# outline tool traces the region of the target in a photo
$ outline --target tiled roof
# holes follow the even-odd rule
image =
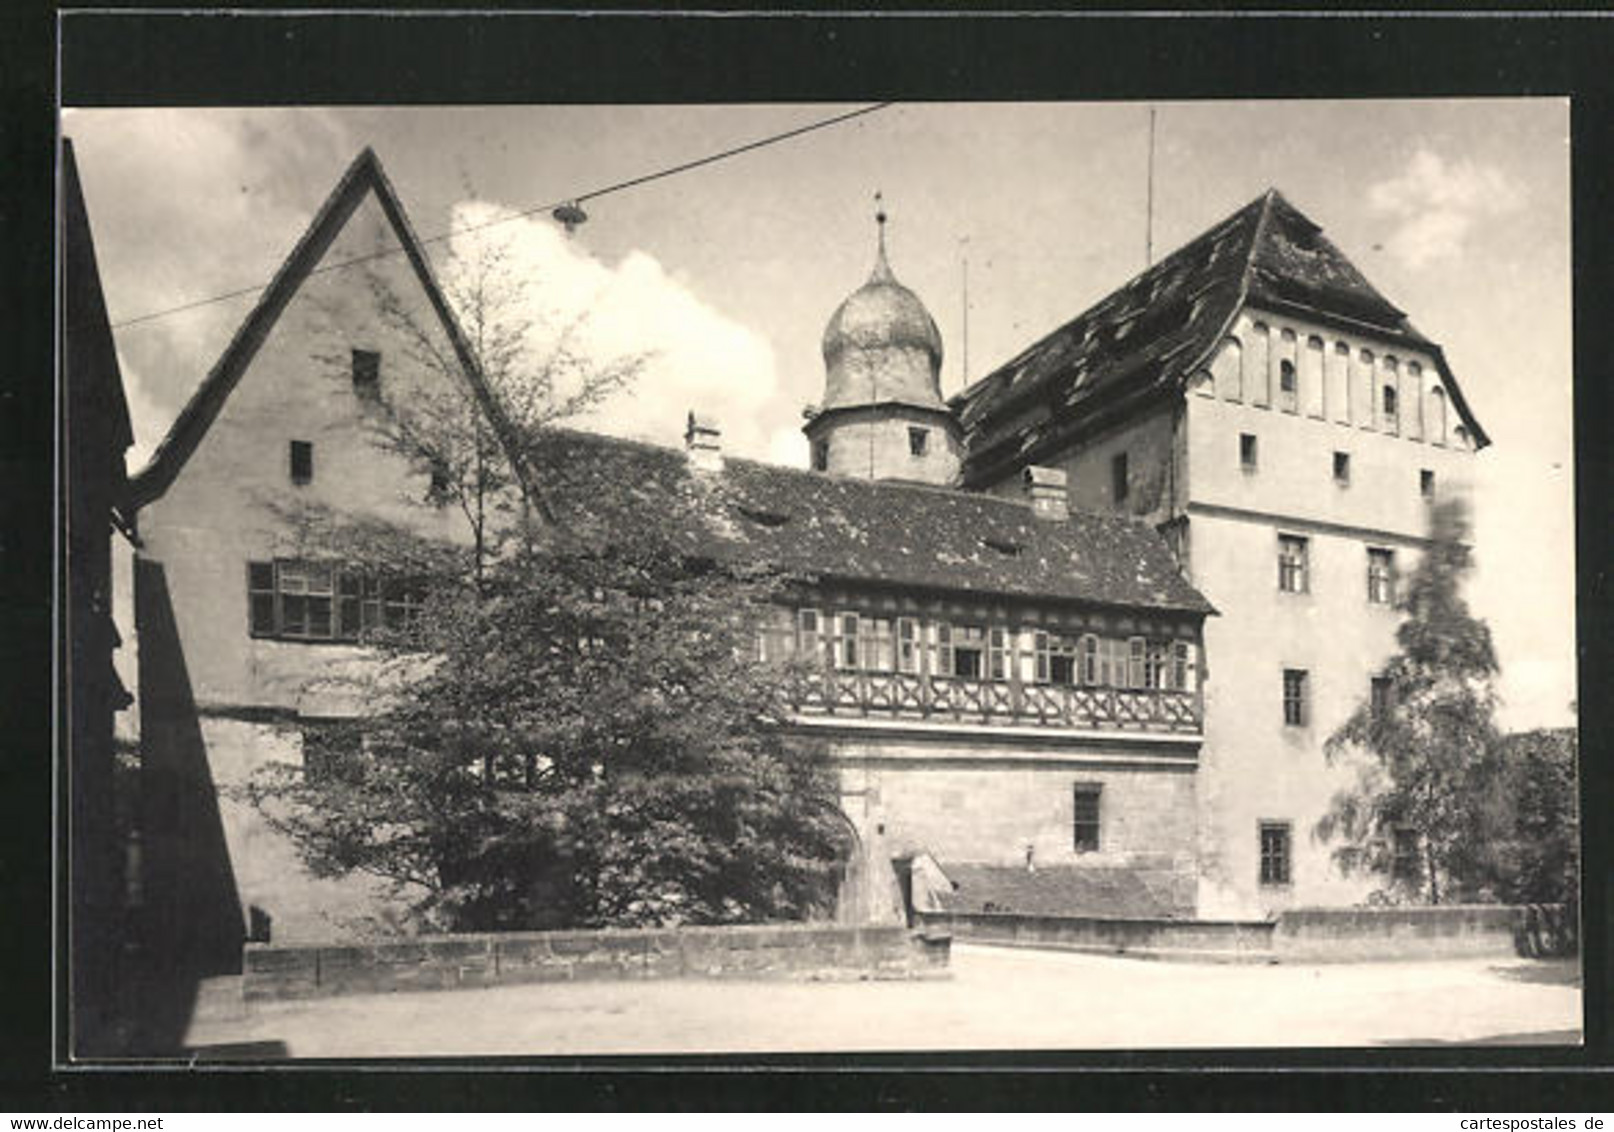
[[[1205,364],[1243,303],[1365,324],[1377,336],[1430,353],[1479,444],[1487,440],[1466,406],[1438,346],[1419,333],[1400,310],[1386,300],[1312,222],[1274,190],[1268,191],[951,399],[966,433],[965,485],[997,482],[1006,468],[1025,465],[1056,446],[1078,422],[1093,421],[1100,412],[1186,388],[1188,378]]]
[[[1174,890],[1171,877],[1120,866],[1038,866],[1033,872],[1022,866],[941,863],[942,870],[955,887],[938,895],[945,911],[964,913],[999,912],[1027,915],[1086,915],[1090,916],[1166,918],[1191,916],[1193,911]]]
[[[529,455],[535,478],[558,522],[595,535],[653,527],[672,544],[691,553],[768,562],[799,574],[915,587],[1209,613],[1211,605],[1183,579],[1166,545],[1148,523],[1122,516],[1073,512],[1066,522],[1036,518],[1027,504],[974,493],[893,482],[872,482],[729,458],[718,472],[694,471],[682,451],[575,431],[553,429],[533,445]]]

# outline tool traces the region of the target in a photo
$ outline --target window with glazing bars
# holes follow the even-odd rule
[[[1279,590],[1298,594],[1308,592],[1308,539],[1299,536],[1279,535]]]
[[[1073,845],[1076,852],[1096,852],[1100,849],[1102,785],[1094,783],[1076,783],[1073,792]]]
[[[405,580],[387,580],[354,571],[336,569],[332,564],[290,560],[248,562],[249,632],[255,637],[295,640],[357,640],[365,632],[379,628],[401,629],[413,623],[424,604],[423,587]]]
[[[1369,603],[1388,605],[1394,603],[1394,555],[1392,550],[1379,548],[1369,548],[1367,552],[1368,557],[1367,570],[1367,595]]]
[[[1294,669],[1283,669],[1283,703],[1284,723],[1289,726],[1305,726],[1308,721],[1309,712],[1308,697],[1308,675],[1306,670]]]
[[[1259,828],[1259,841],[1260,859],[1259,880],[1262,885],[1289,885],[1291,878],[1291,830],[1289,822],[1261,822]]]

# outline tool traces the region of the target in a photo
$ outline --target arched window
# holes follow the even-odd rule
[[[1454,430],[1457,443],[1459,447],[1466,449],[1470,446],[1470,434],[1464,425],[1458,425]]]
[[[1435,386],[1429,391],[1428,440],[1438,445],[1444,445],[1446,441],[1446,417],[1445,394],[1442,388]]]
[[[1397,418],[1397,391],[1395,386],[1391,384],[1385,384],[1382,390],[1382,408],[1387,424],[1393,426]]]
[[[1281,409],[1290,412],[1296,412],[1298,400],[1298,385],[1296,367],[1290,359],[1285,358],[1280,361],[1279,372],[1279,404]]]
[[[1227,400],[1239,400],[1243,397],[1242,382],[1242,344],[1236,336],[1229,335],[1225,338],[1212,364],[1216,392]]]

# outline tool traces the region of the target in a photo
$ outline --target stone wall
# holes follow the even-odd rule
[[[905,979],[946,976],[950,942],[945,935],[915,934],[902,927],[844,927],[821,925],[761,925],[699,928],[468,934],[332,947],[282,947],[248,943],[243,958],[245,999],[252,1001],[558,981],[705,978],[826,980]]]
[[[918,912],[915,916],[916,925],[927,931],[946,932],[969,941],[1009,946],[1115,954],[1136,954],[1149,957],[1236,961],[1274,961],[1272,943],[1274,924],[1270,921],[1216,921],[1027,915],[1008,913]]]
[[[1180,920],[1027,915],[1010,913],[916,912],[915,923],[923,930],[988,944],[1179,959],[1300,963],[1418,960],[1461,957],[1538,958],[1574,953],[1573,917],[1562,905],[1461,905],[1399,908],[1309,908],[1288,910],[1269,920]]]
[[[1332,909],[1310,908],[1289,910],[1279,917],[1273,939],[1275,955],[1285,962],[1316,962],[1478,956],[1507,957],[1558,953],[1566,943],[1562,938],[1563,909],[1557,906],[1535,907],[1484,905],[1457,905],[1429,907]]]

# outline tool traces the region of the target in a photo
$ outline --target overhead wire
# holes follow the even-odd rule
[[[574,205],[708,165],[888,108],[894,103],[888,101],[869,105],[669,167],[548,203],[527,208],[478,224],[455,228],[417,241],[423,245],[440,243],[454,237],[483,230],[569,205]],[[171,307],[112,323],[112,330],[121,329],[220,302],[261,292],[270,285],[265,283],[216,294]],[[404,252],[400,245],[322,266],[310,271],[310,275],[331,272]]]

